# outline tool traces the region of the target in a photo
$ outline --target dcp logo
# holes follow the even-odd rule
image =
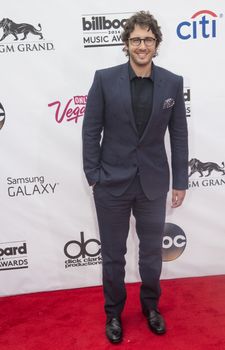
[[[215,38],[217,34],[216,31],[217,20],[218,16],[212,11],[208,10],[202,10],[193,14],[191,18],[191,21],[184,21],[178,24],[177,29],[177,35],[180,39],[184,40],[201,38]]]
[[[164,229],[163,246],[163,250],[162,255],[165,262],[174,260],[178,258],[183,252],[186,246],[186,236],[183,230],[178,226],[174,224],[170,223],[166,223]]]
[[[96,239],[89,239],[85,241],[84,236],[84,232],[80,232],[80,241],[72,240],[66,243],[65,247],[64,248],[64,252],[67,257],[71,259],[77,259],[81,257],[84,258],[87,256],[90,257],[95,257],[100,254],[101,250],[100,245],[101,247],[101,243]]]

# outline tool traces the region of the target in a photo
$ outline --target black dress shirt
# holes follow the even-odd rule
[[[153,90],[154,72],[153,68],[150,77],[138,77],[133,70],[129,63],[129,74],[131,91],[131,95],[133,111],[138,132],[139,137],[140,139],[145,129],[151,115],[152,110],[153,98]]]

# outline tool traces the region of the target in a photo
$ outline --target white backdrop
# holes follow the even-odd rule
[[[162,279],[219,274],[224,274],[225,229],[224,216],[225,182],[224,99],[224,62],[225,58],[224,41],[224,25],[225,1],[184,1],[172,0],[168,2],[162,0],[148,1],[99,1],[47,0],[43,3],[25,0],[18,2],[10,0],[1,4],[0,32],[1,80],[0,109],[0,147],[1,151],[0,196],[0,295],[8,295],[39,291],[81,287],[101,284],[101,262],[100,245],[92,195],[82,171],[81,142],[81,130],[86,98],[95,70],[126,62],[120,43],[121,21],[138,10],[149,10],[158,20],[163,32],[163,41],[155,63],[184,76],[185,86],[184,91],[189,129],[191,170],[190,187],[183,207],[174,210],[170,209],[171,196],[169,192],[163,251],[164,259]],[[137,268],[137,240],[132,219],[128,244],[126,281],[131,282],[140,280]],[[27,37],[22,41],[23,36],[9,19],[17,24],[26,23]]]

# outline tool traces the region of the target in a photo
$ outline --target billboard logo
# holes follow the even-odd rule
[[[92,16],[91,19],[91,21],[86,19],[85,17],[82,18],[83,30],[83,31],[96,30],[101,30],[116,29],[123,28],[126,22],[126,19],[119,20],[118,18],[112,20],[108,19],[107,20],[105,16],[101,16],[97,17]]]
[[[98,47],[105,46],[114,46],[123,45],[121,38],[121,33],[125,25],[126,21],[130,14],[128,13],[109,13],[105,14],[101,14],[95,15],[97,14],[82,15],[83,42],[84,48]]]
[[[7,270],[11,270],[28,268],[27,249],[27,245],[25,241],[18,241],[14,242],[10,242],[0,243],[0,271]]]
[[[186,113],[186,117],[190,117],[191,115],[191,95],[190,88],[188,87],[184,87],[184,94],[183,92],[185,104]]]
[[[192,15],[190,21],[183,21],[177,25],[177,35],[180,39],[185,40],[192,39],[205,38],[203,39],[211,38],[215,38],[217,35],[217,20],[218,16],[212,11],[208,10],[200,10]]]

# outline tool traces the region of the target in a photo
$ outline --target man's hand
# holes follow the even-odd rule
[[[185,198],[186,190],[179,190],[173,189],[172,192],[172,203],[171,207],[173,208],[177,208],[177,207],[181,206],[184,199]]]

